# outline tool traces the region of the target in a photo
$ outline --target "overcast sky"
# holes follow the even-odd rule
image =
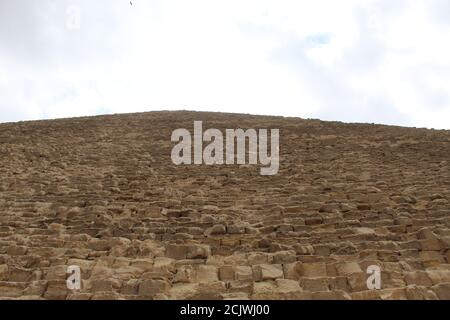
[[[164,1],[124,0],[0,0],[0,122],[141,111],[186,109],[294,116],[351,122],[363,122],[450,129],[450,0],[376,0],[284,1],[280,0]]]

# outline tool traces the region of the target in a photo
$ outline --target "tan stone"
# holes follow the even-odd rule
[[[303,290],[316,292],[319,291],[328,291],[329,289],[329,282],[327,278],[302,278],[298,281],[300,285]]]
[[[229,265],[225,266],[219,267],[219,277],[221,281],[229,281],[234,280],[234,271],[233,266]]]
[[[121,283],[119,280],[113,279],[100,279],[98,280],[92,280],[90,283],[90,287],[93,293],[94,292],[111,292],[111,291],[119,289],[121,287]]]
[[[223,293],[221,294],[221,298],[224,300],[249,300],[249,296],[247,293],[243,292],[235,292],[233,293]]]
[[[39,280],[37,281],[32,281],[29,285],[24,291],[23,294],[26,295],[33,296],[37,296],[39,297],[43,295],[47,287],[48,282],[44,280]]]
[[[174,284],[167,294],[168,294],[169,298],[178,300],[191,299],[197,292],[199,285],[198,283],[190,283],[188,284],[184,283],[180,283],[178,284]]]
[[[432,286],[432,282],[428,276],[426,272],[418,271],[414,271],[416,272],[408,272],[404,274],[404,278],[407,285],[426,286]]]
[[[120,293],[124,295],[134,295],[138,294],[139,287],[140,281],[139,279],[130,279],[124,283],[121,288]]]
[[[91,300],[93,295],[90,293],[84,293],[78,292],[80,293],[69,293],[66,298],[68,300]]]
[[[148,271],[152,270],[154,266],[154,262],[153,259],[137,259],[131,261],[131,267],[139,269],[143,271]],[[122,267],[123,269],[127,269],[126,267]]]
[[[211,254],[211,251],[210,246],[206,245],[189,245],[187,251],[186,258],[189,259],[204,259],[208,258]]]
[[[259,252],[256,252],[248,254],[247,259],[249,265],[262,264],[268,264],[272,262],[272,256],[271,258],[268,254]]]
[[[423,251],[439,251],[441,248],[441,244],[439,240],[437,239],[425,239],[420,241],[421,249]]]
[[[226,291],[226,287],[225,282],[219,281],[215,281],[213,282],[203,283],[199,283],[199,287],[198,285],[197,291],[192,297],[192,299],[197,300],[217,300],[221,298],[221,294]]]
[[[347,278],[350,288],[352,292],[365,291],[367,290],[367,279],[369,275],[363,272],[359,273],[353,273],[347,276]]]
[[[8,266],[5,264],[1,265],[0,266],[0,281],[4,281],[8,279]]]
[[[363,272],[358,263],[354,262],[349,262],[347,263],[341,263],[336,265],[336,268],[338,275],[345,276],[351,275],[351,274]]]
[[[409,300],[434,300],[438,299],[438,298],[434,292],[427,289],[427,288],[414,285],[410,285],[412,286],[407,286],[405,290],[406,291],[406,295]]]
[[[91,273],[91,279],[104,279],[109,278],[113,276],[114,272],[111,268],[106,267],[102,265],[95,265],[92,270]]]
[[[247,294],[251,294],[253,291],[254,282],[251,280],[236,280],[234,281],[230,281],[228,284],[228,291],[231,292],[243,292]]]
[[[325,263],[303,263],[301,266],[302,270],[301,274],[302,276],[311,278],[314,277],[325,277],[327,276],[327,272]]]
[[[0,282],[0,296],[2,297],[15,298],[22,296],[23,293],[26,287],[26,285],[22,283],[12,282],[7,282],[4,281]]]
[[[174,259],[186,259],[188,248],[187,246],[183,245],[175,245],[171,244],[166,247],[166,257]]]
[[[174,283],[189,283],[194,281],[194,269],[191,265],[186,265],[184,266],[177,267],[177,270],[173,280]]]
[[[14,266],[10,266],[9,268],[8,266],[8,280],[14,282],[27,282],[33,280],[33,271],[30,269],[23,268]],[[65,277],[61,278],[65,280]]]
[[[67,277],[67,269],[68,267],[64,265],[59,265],[55,266],[49,267],[46,273],[45,278],[47,280],[65,280]],[[81,267],[80,270],[81,272]]]
[[[407,300],[406,292],[404,288],[390,288],[392,289],[388,289],[380,290],[380,295],[381,299],[386,300]]]
[[[176,267],[175,266],[175,260],[170,258],[161,257],[157,257],[154,259],[153,270],[158,271],[174,272]]]
[[[450,135],[447,131],[358,124],[346,124],[289,118],[186,112],[154,112],[135,114],[0,124],[0,299],[246,299],[448,299],[450,278],[449,187],[444,182],[450,179],[449,163]],[[280,128],[280,171],[271,177],[260,176],[260,165],[174,165],[170,159],[170,151],[175,144],[169,138],[176,128],[190,128],[195,118],[202,120],[204,127],[231,128]],[[67,290],[66,279],[69,265],[81,266],[82,290]],[[382,290],[367,290],[367,270],[371,264],[381,267]]]
[[[294,248],[297,254],[304,255],[311,255],[315,253],[314,249],[312,245],[295,245]]]
[[[276,287],[278,292],[284,292],[297,291],[301,290],[300,286],[298,281],[294,280],[286,279],[276,279],[275,282]]]
[[[234,271],[235,279],[238,280],[253,280],[253,271],[251,267],[249,266],[236,266],[235,268],[234,266]]]
[[[296,256],[295,251],[290,250],[288,251],[280,251],[273,254],[273,260],[272,260],[274,264],[280,264],[291,263],[296,261]]]
[[[324,291],[316,292],[312,293],[312,299],[317,300],[351,300],[351,296],[347,293],[346,292],[337,290],[338,291]]]
[[[207,236],[222,235],[226,233],[226,228],[224,225],[218,224],[219,225],[215,225],[212,227],[207,229],[204,234]]]
[[[261,265],[257,265],[253,266],[253,274],[255,281],[259,281],[272,280],[283,277],[283,270],[282,265],[274,264],[259,264]]]
[[[379,290],[367,290],[365,291],[354,292],[350,294],[350,295],[353,300],[379,300],[381,299],[380,292]]]
[[[428,277],[432,282],[433,285],[437,285],[443,283],[450,283],[450,270],[427,270],[426,273]]]
[[[446,250],[450,249],[450,236],[445,236],[447,237],[443,237],[441,238],[441,242],[440,244],[442,249]]]
[[[348,282],[347,277],[334,277],[330,279],[330,290],[334,291],[338,290],[339,291],[349,292],[349,286]]]
[[[48,285],[44,295],[44,298],[50,300],[62,300],[66,299],[67,295],[68,295],[69,291],[67,288],[67,284],[65,280],[50,280],[49,282],[48,280]]]
[[[264,294],[271,293],[277,290],[275,283],[271,281],[266,281],[262,282],[256,282],[254,283],[253,292],[254,295]]]
[[[91,296],[91,300],[120,300],[120,296],[115,292],[99,292],[97,293],[96,293]]]
[[[444,300],[450,300],[450,283],[442,283],[434,286],[430,289],[437,295],[439,299]]]
[[[283,266],[284,278],[294,280],[298,280],[301,276],[303,271],[301,262],[295,262],[293,263],[283,264]]]

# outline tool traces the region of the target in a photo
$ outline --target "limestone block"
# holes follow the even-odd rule
[[[235,279],[238,280],[242,281],[245,280],[253,280],[253,271],[251,267],[249,266],[236,266],[232,268],[234,269],[234,271]]]
[[[169,282],[165,280],[153,279],[146,279],[148,280],[143,280],[139,285],[138,294],[141,296],[151,296],[155,295],[159,293],[165,293],[169,291],[171,287]]]
[[[196,268],[196,272],[195,281],[200,283],[204,283],[213,282],[219,281],[218,268],[217,266],[209,265],[197,265]]]
[[[272,280],[283,277],[283,270],[282,265],[276,264],[259,264],[261,265],[257,265],[253,266],[253,274],[255,281],[261,281]]]
[[[303,263],[301,266],[302,269],[301,274],[303,277],[313,278],[314,277],[326,277],[327,275],[327,271],[326,264],[324,263]]]

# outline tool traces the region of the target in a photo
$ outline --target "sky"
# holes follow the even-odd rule
[[[0,0],[0,122],[162,110],[196,110],[291,116],[349,122],[362,122],[442,129],[450,129],[450,1],[446,0],[317,0],[313,1],[253,0],[201,1],[163,0],[117,0]]]

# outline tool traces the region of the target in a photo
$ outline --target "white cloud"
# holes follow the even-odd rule
[[[442,128],[449,128],[450,92],[450,21],[442,11],[449,6],[446,1],[404,1],[370,0],[361,5],[361,1],[272,1],[133,1],[133,7],[125,0],[92,1],[19,0],[0,4],[0,121],[91,115],[100,113],[145,111],[165,109],[187,109],[313,117],[333,120],[371,122]],[[66,29],[67,16],[66,9],[73,3],[81,8],[80,30]]]

